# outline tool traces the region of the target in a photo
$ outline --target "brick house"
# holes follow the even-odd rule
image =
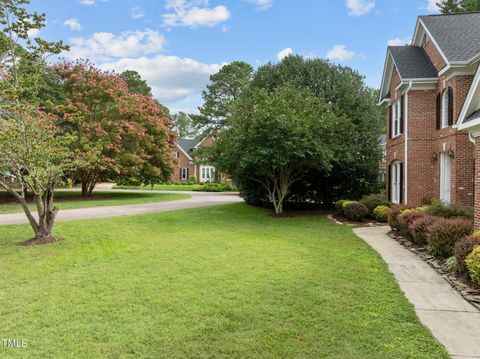
[[[478,207],[478,225],[480,225],[480,160],[475,166],[475,158],[480,158],[480,144],[475,145],[474,136],[480,136],[480,69],[480,13],[466,13],[462,14],[420,16],[417,21],[411,45],[388,47],[381,88],[380,103],[386,109],[388,121],[388,134],[386,159],[387,169],[387,187],[390,200],[395,203],[401,203],[414,206],[421,205],[425,198],[439,198],[445,202],[473,206],[474,202]],[[475,174],[478,183],[474,189]]]
[[[196,158],[195,150],[212,146],[214,142],[214,135],[208,135],[198,139],[179,139],[176,145],[176,150],[172,153],[175,160],[175,168],[172,177],[172,181],[178,182],[181,181],[188,181],[192,176],[196,178],[198,183],[215,182],[215,167],[207,164],[197,163],[200,158]]]

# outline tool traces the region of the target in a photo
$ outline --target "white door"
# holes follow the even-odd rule
[[[440,199],[445,203],[449,204],[451,201],[451,158],[448,153],[441,153],[440,162]]]

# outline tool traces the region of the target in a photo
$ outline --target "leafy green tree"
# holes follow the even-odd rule
[[[252,81],[251,89],[257,88],[264,89],[270,92],[281,86],[290,85],[308,90],[316,97],[330,106],[337,117],[346,117],[350,122],[350,130],[343,140],[343,144],[336,149],[336,155],[330,171],[311,169],[309,175],[305,175],[302,180],[292,186],[290,201],[313,201],[324,204],[329,204],[341,197],[356,198],[378,189],[378,168],[382,155],[378,142],[379,135],[384,132],[384,117],[377,105],[376,91],[367,87],[364,82],[364,78],[351,68],[332,64],[327,61],[319,59],[305,59],[299,56],[290,56],[277,64],[267,64],[258,70]]]
[[[310,169],[329,171],[332,167],[339,139],[338,133],[346,133],[348,122],[345,118],[336,116],[331,106],[316,97],[308,90],[287,85],[276,88],[271,92],[264,89],[253,89],[236,103],[227,129],[219,133],[217,144],[212,155],[219,169],[230,175],[239,186],[242,192],[249,192],[252,187],[260,187],[267,201],[272,204],[277,215],[283,213],[283,206],[293,184],[301,180]]]
[[[447,14],[453,13],[468,12],[480,11],[480,0],[443,0],[439,2],[438,1],[437,5],[442,13]]]
[[[177,133],[180,138],[194,138],[199,135],[199,131],[195,126],[191,115],[187,114],[183,112],[178,112],[180,113],[172,115],[172,118],[175,123],[174,129]]]
[[[231,108],[235,100],[239,99],[244,90],[249,86],[253,73],[253,67],[246,62],[236,61],[222,67],[220,71],[210,77],[210,83],[202,94],[204,104],[199,109],[201,115],[191,115],[197,126],[205,130],[220,129],[224,124],[231,113]]]
[[[139,94],[147,96],[151,95],[152,93],[151,87],[148,85],[146,81],[142,79],[142,78],[138,72],[133,70],[127,70],[120,74],[120,75],[127,84],[129,92],[132,93]]]
[[[38,95],[42,78],[45,74],[45,57],[50,54],[57,54],[66,49],[62,42],[47,42],[40,38],[30,39],[28,35],[30,30],[42,28],[45,24],[45,14],[27,12],[28,0],[2,0],[0,10],[0,167],[0,173],[12,175],[15,179],[14,184],[0,176],[0,186],[9,193],[18,201],[29,221],[35,235],[33,242],[44,243],[54,241],[53,228],[58,209],[54,204],[54,191],[63,174],[72,169],[74,162],[66,148],[73,138],[61,134],[57,125],[60,119],[54,115],[45,113]],[[27,189],[33,194],[39,218],[34,217],[27,204],[26,195]]]

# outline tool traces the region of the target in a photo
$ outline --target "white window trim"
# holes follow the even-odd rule
[[[443,129],[449,127],[449,117],[448,119],[449,113],[449,92],[447,88],[443,93],[442,96],[442,115],[441,120],[442,118],[442,124],[441,128]]]
[[[181,168],[181,176],[180,180],[188,180],[188,168]]]
[[[391,197],[392,203],[396,204],[400,204],[401,194],[401,163],[400,161],[396,161],[392,163],[391,168],[391,177],[390,181],[391,191]]]
[[[200,182],[204,183],[205,182],[210,182],[214,180],[215,180],[215,168],[214,166],[210,166],[206,165],[208,166],[201,166],[200,169]]]
[[[399,99],[392,104],[392,117],[391,121],[392,131],[392,138],[396,138],[400,136],[401,134],[400,128],[401,116],[401,100]]]

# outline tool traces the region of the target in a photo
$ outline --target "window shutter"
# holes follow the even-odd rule
[[[441,129],[441,107],[442,97],[440,93],[437,95],[436,106],[436,129],[439,130]]]
[[[388,121],[389,135],[389,139],[393,138],[392,137],[393,132],[392,129],[392,114],[393,108],[392,110],[393,105],[391,105],[389,106],[388,115]]]
[[[448,90],[448,124],[449,126],[453,126],[454,122],[453,113],[453,91],[451,87],[449,87]]]
[[[404,99],[404,95],[402,95],[400,101],[400,133],[404,133],[404,119],[405,111],[404,106],[405,102]]]
[[[186,179],[188,180],[190,178],[189,173],[189,168],[187,168],[187,172],[186,170],[187,174]]]
[[[403,203],[404,195],[404,164],[402,163],[399,164],[400,168],[400,198],[399,203]]]
[[[180,172],[179,179],[182,180],[182,168],[179,169]]]
[[[387,184],[388,200],[389,201],[391,202],[392,200],[392,165],[389,165],[388,168]]]

